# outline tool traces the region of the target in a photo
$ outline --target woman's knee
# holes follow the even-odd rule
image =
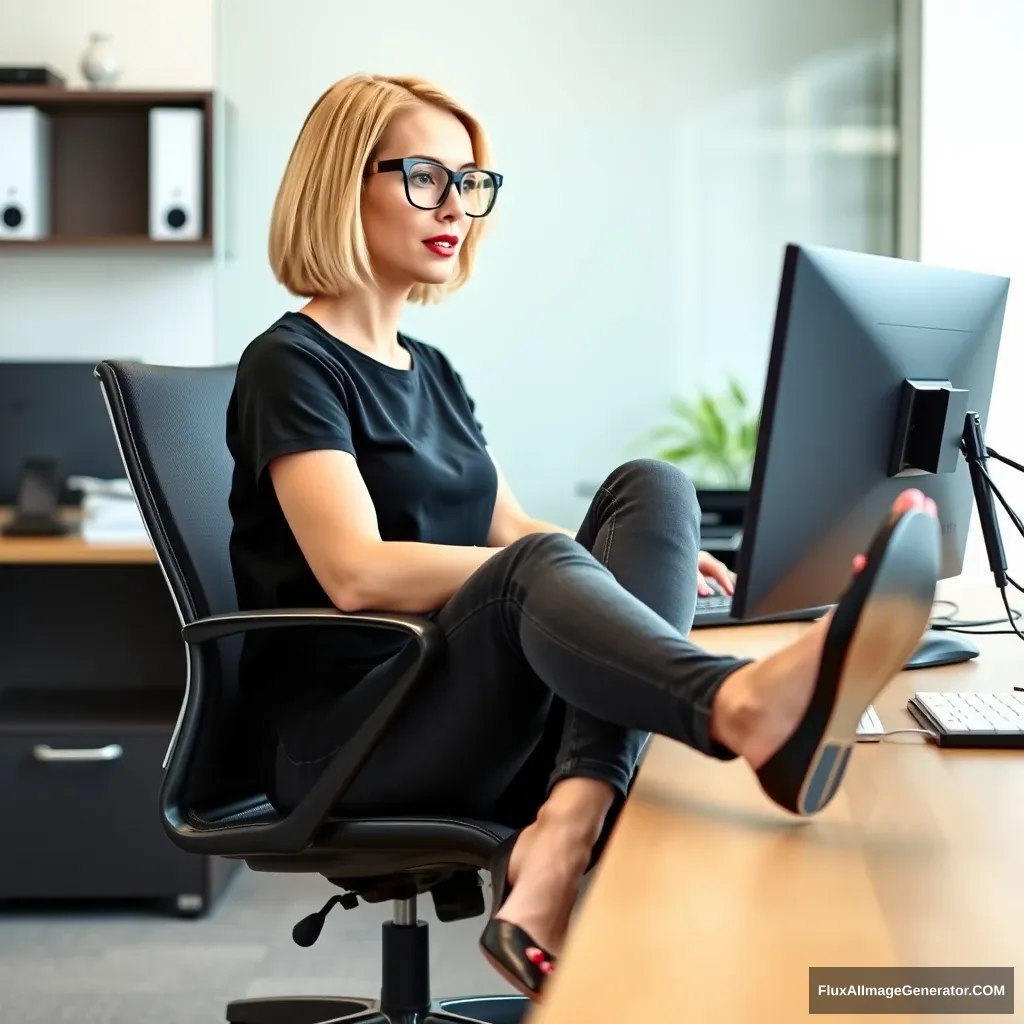
[[[589,552],[573,538],[566,534],[555,532],[538,532],[521,537],[506,548],[508,555],[518,561],[549,564],[567,559],[589,558]]]
[[[661,506],[675,509],[686,518],[692,518],[699,522],[700,515],[696,489],[690,477],[682,468],[666,461],[652,458],[640,458],[626,462],[615,469],[609,476],[603,486],[619,497],[634,496]]]
[[[562,578],[561,574],[566,571],[583,569],[588,571],[595,569],[603,573],[608,571],[585,546],[566,534],[555,532],[530,534],[517,540],[507,547],[505,553],[511,560],[509,579],[532,588],[543,581]]]

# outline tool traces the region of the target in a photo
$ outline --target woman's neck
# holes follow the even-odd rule
[[[335,298],[319,297],[311,299],[300,311],[314,320],[331,334],[351,346],[389,365],[405,368],[409,361],[408,353],[398,343],[399,323],[406,296],[386,296],[379,293],[365,293]]]

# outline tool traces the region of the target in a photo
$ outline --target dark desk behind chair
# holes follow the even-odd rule
[[[183,852],[174,846],[161,829],[156,799],[162,776],[161,765],[182,700],[185,675],[184,649],[176,615],[150,544],[89,544],[73,533],[63,537],[0,538],[0,798],[4,840],[0,845],[0,899],[149,898],[172,900],[181,913],[199,913],[214,900],[238,864]]]

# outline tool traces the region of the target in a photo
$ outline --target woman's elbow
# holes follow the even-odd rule
[[[328,573],[317,573],[322,587],[327,597],[338,610],[351,613],[361,611],[367,607],[365,586],[359,575],[349,566],[332,566]]]
[[[356,613],[369,610],[372,606],[365,589],[357,580],[349,578],[334,582],[327,592],[329,598],[338,610],[348,613]]]
[[[329,600],[341,611],[351,613],[364,611],[373,607],[374,599],[370,592],[374,552],[351,542],[347,547],[345,558],[332,559],[316,573]]]

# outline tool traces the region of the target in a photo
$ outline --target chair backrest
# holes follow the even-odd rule
[[[234,367],[184,367],[158,366],[126,361],[104,361],[97,369],[125,466],[183,624],[208,615],[237,610],[228,546],[231,525],[228,503],[233,463],[225,441],[225,416],[235,376]]]
[[[182,624],[210,615],[238,610],[229,553],[231,522],[228,501],[234,464],[225,440],[225,417],[235,377],[234,366],[186,367],[147,365],[138,362],[107,360],[96,367],[126,471]],[[258,789],[258,755],[251,745],[258,731],[252,727],[237,688],[239,638],[233,638],[188,651],[189,676],[186,697],[170,752],[164,786],[165,813],[175,813],[174,808],[217,804],[248,796]]]

